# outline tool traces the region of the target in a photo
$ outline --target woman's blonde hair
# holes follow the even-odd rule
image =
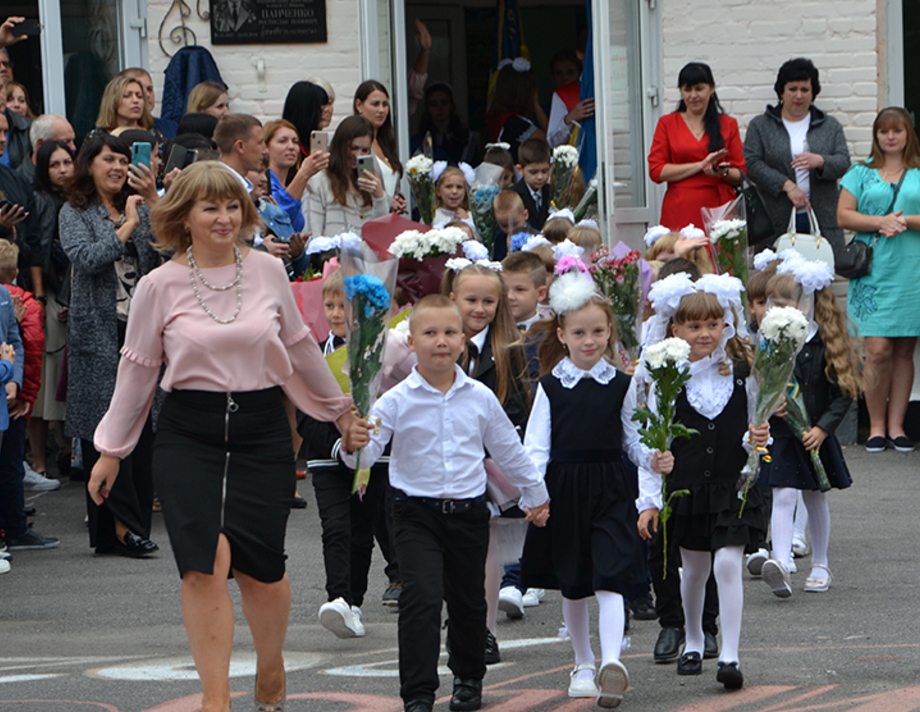
[[[558,329],[564,330],[566,315],[556,315],[551,319],[538,320],[527,334],[530,339],[540,339],[540,345],[538,349],[538,357],[540,365],[540,377],[544,376],[552,372],[556,365],[568,355],[567,347],[558,339]],[[607,300],[598,295],[593,295],[579,311],[590,306],[598,307],[605,313],[610,332],[604,355],[611,364],[617,364],[616,351],[618,336],[615,322]]]
[[[859,398],[863,390],[862,370],[863,360],[859,340],[851,335],[847,315],[840,307],[831,289],[816,290],[813,296],[814,306],[814,319],[825,347],[825,376],[829,382],[837,384],[842,392],[853,399]],[[767,284],[765,294],[768,298],[775,293],[787,299],[793,298],[800,288],[792,273],[781,273],[773,276]]]
[[[498,301],[494,318],[490,326],[491,347],[496,369],[496,381],[495,394],[504,407],[514,393],[519,395],[529,408],[530,400],[530,389],[524,382],[527,377],[527,358],[520,340],[520,333],[517,328],[507,295],[507,290],[498,272],[478,264],[471,264],[455,274],[446,294],[444,290],[447,282],[442,283],[442,292],[448,296],[459,291],[459,287],[466,278],[475,276],[488,278],[497,287]],[[464,352],[461,356],[461,367],[468,372],[469,362],[469,349],[465,348]]]
[[[438,207],[442,207],[441,198],[438,192],[439,188],[443,181],[452,175],[458,175],[466,189],[467,184],[465,174],[457,166],[448,166],[442,172],[435,184],[436,199]],[[465,210],[469,210],[469,201],[468,192],[464,190],[464,195],[460,206]]]
[[[325,80],[321,78],[309,78],[307,81],[320,87],[326,92],[328,99],[328,103],[334,103],[336,98],[335,92],[332,86]]]
[[[705,292],[694,292],[683,297],[675,314],[668,325],[668,336],[672,336],[672,325],[681,325],[690,321],[702,321],[710,319],[716,319],[722,321],[726,312],[715,295]],[[734,322],[736,333],[726,344],[725,349],[727,357],[734,361],[744,361],[750,366],[754,364],[753,349],[749,339],[738,336],[737,332],[739,320],[739,315],[732,310],[734,317]],[[730,363],[725,362],[720,365],[719,373],[724,376],[730,373]]]
[[[227,87],[221,83],[209,81],[205,81],[198,84],[192,89],[189,95],[187,105],[187,113],[200,113],[212,106],[218,101],[221,95],[229,93]]]
[[[163,199],[152,208],[150,214],[151,229],[157,238],[154,248],[161,252],[183,252],[193,243],[184,223],[196,202],[203,200],[238,200],[241,205],[242,217],[238,242],[242,243],[251,236],[254,230],[264,226],[249,195],[237,177],[217,161],[197,162],[182,170]]]
[[[100,104],[100,108],[96,123],[98,127],[106,131],[111,131],[118,126],[117,110],[129,84],[135,84],[140,89],[142,112],[138,125],[147,130],[154,128],[154,121],[146,103],[146,94],[143,86],[139,80],[127,75],[118,75],[106,85]]]

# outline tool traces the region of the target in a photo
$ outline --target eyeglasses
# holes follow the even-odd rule
[[[0,67],[13,68],[13,63],[9,60],[4,60],[0,59]]]

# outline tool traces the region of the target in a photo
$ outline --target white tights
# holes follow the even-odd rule
[[[740,638],[743,604],[742,570],[744,550],[743,546],[730,546],[716,550],[714,558],[708,551],[696,551],[680,548],[682,562],[681,593],[685,618],[686,640],[685,652],[697,652],[702,656],[704,649],[704,636],[702,621],[706,584],[712,567],[719,591],[719,614],[722,631],[722,642],[719,661],[731,663],[739,661],[738,653]]]
[[[498,602],[502,577],[502,567],[499,558],[498,546],[497,525],[494,519],[489,522],[489,541],[485,569],[485,595],[487,606],[487,628],[497,638],[497,624]]]
[[[808,524],[811,537],[812,555],[812,569],[810,575],[820,578],[827,578],[827,572],[816,564],[827,565],[827,555],[830,531],[830,515],[826,494],[820,491],[802,490],[801,494],[808,514]],[[788,569],[790,565],[794,514],[799,490],[792,488],[773,488],[773,504],[771,522],[771,532],[773,547],[773,557]]]
[[[619,659],[623,641],[625,621],[624,600],[621,594],[609,591],[595,591],[599,606],[598,631],[601,645],[602,665]],[[570,636],[575,656],[576,665],[589,664],[594,668],[595,656],[591,646],[589,624],[588,598],[578,599],[563,598],[563,614],[566,628]],[[578,677],[590,677],[594,675],[590,669],[579,672]]]

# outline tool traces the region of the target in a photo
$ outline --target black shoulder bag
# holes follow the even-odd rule
[[[863,277],[869,274],[871,270],[873,247],[881,234],[877,232],[870,244],[853,240],[839,251],[835,259],[835,271],[842,277],[848,279],[854,279]],[[906,168],[895,187],[891,202],[884,215],[890,214],[894,207],[898,194],[907,172]]]

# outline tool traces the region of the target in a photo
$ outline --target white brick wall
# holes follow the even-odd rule
[[[230,108],[233,112],[250,113],[266,121],[280,117],[287,91],[294,82],[320,76],[332,85],[337,95],[333,124],[352,113],[353,91],[361,81],[357,0],[326,0],[328,42],[320,44],[270,45],[210,45],[210,23],[200,20],[194,12],[186,24],[197,34],[198,44],[207,47],[213,56],[229,89]],[[171,4],[171,0],[148,0],[149,66],[156,88],[158,97],[162,96],[163,73],[169,61],[157,42],[156,32]],[[182,46],[169,43],[168,30],[178,25],[178,11],[174,10],[164,29],[164,44],[171,53]],[[266,91],[260,91],[257,72],[252,61],[261,58],[264,62]],[[207,8],[207,0],[201,0],[202,11]]]
[[[815,105],[837,118],[843,125],[853,159],[866,157],[871,149],[871,125],[879,108],[877,15],[877,0],[693,0],[661,0],[664,56],[665,111],[673,110],[680,97],[675,85],[679,71],[688,61],[704,61],[712,67],[719,97],[726,111],[738,120],[743,138],[749,120],[764,111],[765,105],[777,103],[773,87],[778,69],[786,59],[801,56],[811,58],[819,70],[822,90]]]

